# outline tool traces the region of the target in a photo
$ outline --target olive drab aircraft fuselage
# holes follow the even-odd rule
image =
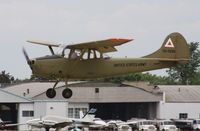
[[[104,77],[117,76],[130,73],[140,72],[153,70],[172,67],[181,64],[186,64],[189,59],[189,48],[186,41],[183,36],[179,33],[172,33],[167,36],[162,45],[160,49],[149,55],[139,58],[115,58],[105,57],[105,53],[117,51],[115,47],[126,43],[132,41],[132,39],[117,38],[113,38],[104,40],[82,43],[70,45],[61,45],[57,44],[38,41],[27,41],[32,43],[37,44],[48,46],[52,54],[46,56],[33,59],[29,59],[29,58],[25,50],[23,50],[24,54],[33,74],[37,76],[45,77],[50,79],[54,79],[57,81],[53,88],[49,88],[46,93],[47,97],[51,98],[55,97],[56,93],[54,89],[59,81],[64,80],[66,83],[66,89],[63,90],[62,94],[64,98],[70,98],[72,95],[72,90],[67,87],[67,81],[75,79],[78,80],[101,78]],[[63,50],[58,54],[54,53],[53,47],[57,47]]]

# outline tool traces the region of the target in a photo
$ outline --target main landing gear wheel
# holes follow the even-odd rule
[[[73,92],[72,91],[71,89],[67,88],[63,90],[62,95],[63,97],[67,99],[72,97]]]
[[[46,96],[49,98],[54,98],[56,96],[56,92],[55,89],[51,88],[49,88],[46,92]]]

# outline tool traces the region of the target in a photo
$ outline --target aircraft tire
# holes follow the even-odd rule
[[[63,90],[62,95],[63,97],[67,99],[72,97],[73,92],[72,91],[71,89],[67,88]]]
[[[56,96],[56,92],[55,89],[51,88],[49,88],[48,90],[47,88],[46,95],[48,98],[54,98]]]

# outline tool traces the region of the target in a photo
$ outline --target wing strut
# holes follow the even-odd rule
[[[55,54],[51,46],[48,46],[50,50],[52,55],[54,55]]]

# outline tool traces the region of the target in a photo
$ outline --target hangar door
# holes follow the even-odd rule
[[[118,119],[123,120],[128,120],[132,118],[144,118],[151,119],[156,118],[156,102],[144,102],[140,103],[90,103],[90,108],[97,108],[96,117],[100,118],[104,120]]]
[[[13,123],[17,123],[18,113],[18,104],[14,103],[1,103],[0,106],[0,117],[3,121],[7,121],[5,122],[9,124]],[[15,130],[17,129],[17,125],[16,127],[9,127],[9,129]]]

